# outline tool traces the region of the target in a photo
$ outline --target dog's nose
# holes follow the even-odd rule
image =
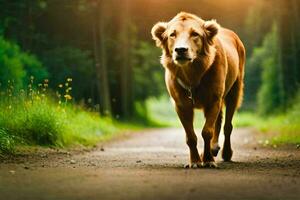
[[[182,47],[178,48],[175,48],[175,52],[179,55],[181,55],[185,54],[188,50],[188,48]]]

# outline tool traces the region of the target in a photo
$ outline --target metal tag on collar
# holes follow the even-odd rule
[[[194,101],[192,89],[193,88],[189,87],[188,92],[189,92],[188,97],[190,100],[191,98],[193,105],[195,102]]]
[[[186,90],[188,91],[188,98],[192,100],[192,104],[196,103],[195,102],[193,97],[193,93],[192,88],[193,87],[185,85],[181,79],[177,77],[176,79],[180,86]]]

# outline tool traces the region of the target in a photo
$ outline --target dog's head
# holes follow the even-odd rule
[[[172,58],[174,63],[179,66],[185,66],[191,64],[196,58],[202,54],[208,53],[209,46],[213,44],[213,39],[217,34],[219,30],[220,26],[215,20],[205,21],[198,17],[192,14],[181,12],[174,17],[171,21],[167,22],[159,22],[155,24],[151,31],[153,39],[156,41],[156,45],[164,50],[166,55]]]

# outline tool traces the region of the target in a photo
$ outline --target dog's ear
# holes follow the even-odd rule
[[[151,31],[152,36],[153,40],[155,40],[157,46],[161,48],[163,48],[164,44],[166,40],[165,35],[164,37],[164,32],[165,32],[167,27],[167,23],[163,22],[158,22],[158,23],[154,25]]]
[[[203,27],[204,25],[204,29],[207,35],[209,41],[212,42],[214,38],[218,33],[220,28],[220,25],[215,21],[217,20],[208,20],[210,21],[205,21]]]

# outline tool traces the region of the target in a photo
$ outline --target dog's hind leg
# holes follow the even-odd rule
[[[240,79],[237,79],[236,81],[225,98],[226,112],[225,116],[224,133],[225,138],[222,153],[222,157],[224,161],[230,161],[232,157],[233,152],[231,146],[231,138],[230,138],[233,127],[232,124],[232,119],[236,109],[238,108],[239,100],[240,102],[241,95],[240,91],[241,91],[242,84]]]
[[[219,135],[221,129],[222,123],[222,118],[223,112],[222,114],[222,109],[221,109],[218,116],[217,120],[215,124],[215,129],[213,137],[211,141],[211,151],[212,155],[216,157],[220,149],[220,147],[218,143]]]
[[[211,141],[214,135],[215,129],[215,124],[219,115],[222,106],[222,102],[219,98],[212,101],[211,101],[209,105],[207,105],[204,109],[204,114],[206,119],[205,122],[204,126],[202,130],[202,136],[204,140],[204,151],[202,155],[203,167],[217,167],[217,166],[214,160],[211,150]]]

